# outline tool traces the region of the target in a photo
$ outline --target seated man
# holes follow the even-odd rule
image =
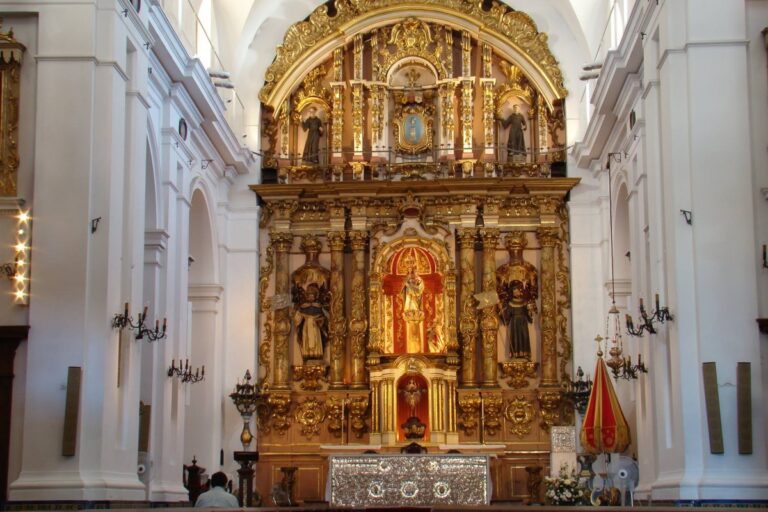
[[[196,508],[240,508],[237,498],[225,490],[225,487],[228,482],[228,478],[226,474],[222,472],[217,472],[212,475],[210,482],[210,490],[200,495],[197,499],[195,505]]]

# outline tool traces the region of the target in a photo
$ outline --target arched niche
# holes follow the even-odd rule
[[[372,348],[381,354],[420,353],[443,353],[451,346],[456,346],[455,301],[455,271],[444,243],[423,237],[414,231],[382,244],[371,266],[370,343]],[[404,318],[395,319],[395,315],[404,313],[406,299],[405,290],[409,260],[414,260],[417,275],[423,282],[421,310],[424,314],[421,332],[421,351],[408,351],[407,342],[400,338],[397,329],[404,331],[407,327]],[[430,336],[434,338],[431,345],[437,350],[430,350]]]
[[[202,467],[215,467],[218,460],[218,440],[222,431],[221,399],[217,391],[217,379],[221,379],[221,370],[223,366],[223,351],[220,334],[222,287],[216,283],[216,262],[215,258],[216,238],[211,216],[209,197],[199,182],[193,189],[189,217],[189,256],[195,260],[189,260],[188,275],[188,314],[187,349],[184,359],[188,359],[191,368],[205,370],[205,379],[194,384],[194,397],[187,390],[184,420],[184,460],[191,460],[194,455]]]

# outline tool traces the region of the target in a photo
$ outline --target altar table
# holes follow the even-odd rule
[[[484,455],[449,454],[395,454],[391,455],[367,454],[363,455],[335,455],[329,457],[329,470],[327,498],[331,506],[350,507],[385,506],[391,505],[414,506],[486,505],[490,503],[491,491],[490,466],[490,456]]]

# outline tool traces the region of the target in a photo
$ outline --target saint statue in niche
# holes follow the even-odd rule
[[[310,164],[318,164],[319,160],[320,138],[323,134],[322,123],[321,119],[317,116],[317,107],[310,107],[308,117],[301,122],[302,129],[307,132],[307,136],[304,147],[302,159],[303,163]]]
[[[498,119],[504,129],[509,127],[507,146],[507,155],[510,160],[517,158],[524,157],[526,153],[526,149],[524,136],[524,132],[527,127],[524,115],[519,112],[519,107],[515,104],[512,108],[512,113],[505,119]]]
[[[424,312],[422,306],[422,298],[424,291],[424,283],[421,277],[417,274],[415,265],[411,265],[402,290],[403,300],[403,318],[406,323],[406,345],[408,353],[417,353],[422,352],[422,341],[423,337],[422,333],[424,317]]]
[[[324,349],[329,333],[329,320],[328,311],[330,304],[329,282],[330,272],[319,264],[318,260],[321,244],[316,236],[310,235],[304,237],[301,247],[306,256],[305,264],[295,271],[292,276],[292,284],[293,320],[296,340],[300,348],[302,359],[305,363],[322,361]]]
[[[323,350],[328,338],[328,319],[323,306],[319,301],[320,291],[319,287],[314,283],[307,286],[303,294],[303,300],[296,306],[294,314],[294,321],[296,328],[297,336],[303,360],[323,360]]]
[[[510,255],[510,261],[497,269],[496,275],[502,322],[509,327],[509,344],[511,357],[530,360],[531,356],[531,348],[529,330],[529,324],[533,323],[533,317],[537,312],[536,301],[538,294],[537,272],[535,267],[523,259],[523,249],[528,244],[524,232],[517,231],[512,233],[506,238],[505,243]]]

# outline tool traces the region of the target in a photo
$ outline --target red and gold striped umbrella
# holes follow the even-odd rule
[[[586,451],[593,454],[623,452],[631,442],[630,430],[619,403],[602,357],[598,357],[595,373],[594,383],[590,395],[580,434],[580,441]]]

